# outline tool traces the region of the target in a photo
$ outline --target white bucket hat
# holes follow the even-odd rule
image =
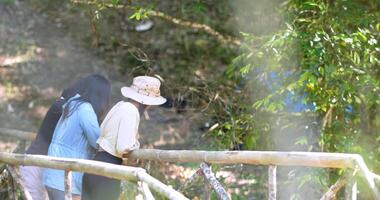
[[[133,84],[129,87],[122,87],[121,90],[122,95],[126,97],[134,100],[142,104],[147,105],[160,105],[166,102],[166,100],[164,97],[160,96],[160,83],[159,79],[153,77],[147,76],[138,76],[133,79]]]

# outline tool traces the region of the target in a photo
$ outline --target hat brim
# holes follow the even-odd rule
[[[167,99],[161,96],[157,97],[153,97],[144,95],[137,92],[133,89],[129,87],[122,87],[121,90],[121,92],[123,96],[134,100],[142,104],[147,105],[160,105],[165,103]]]

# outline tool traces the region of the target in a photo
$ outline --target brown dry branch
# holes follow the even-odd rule
[[[323,121],[322,126],[323,131],[326,128],[330,127],[332,122],[333,108],[334,107],[330,107],[323,118],[322,123]]]
[[[216,38],[223,43],[230,44],[238,46],[242,43],[240,39],[229,35],[225,35],[205,24],[198,23],[184,20],[182,19],[176,18],[159,11],[149,10],[148,9],[147,13],[150,17],[151,16],[163,19],[172,23],[199,31],[203,31]],[[71,0],[71,2],[75,4],[96,5],[101,5],[101,6],[106,8],[125,9],[131,10],[132,8],[131,6],[127,5],[115,5],[108,3],[103,3],[95,1],[72,0]]]
[[[215,37],[220,41],[224,43],[231,44],[238,46],[240,46],[242,42],[241,41],[241,40],[228,35],[224,35],[207,25],[193,22],[184,20],[170,16],[162,12],[158,11],[149,10],[148,13],[151,16],[153,16],[161,18],[171,22],[175,24],[190,28],[194,30],[200,30],[205,32]]]
[[[346,173],[345,175],[340,177],[335,184],[332,185],[326,193],[322,196],[320,200],[335,200],[338,192],[348,181],[350,179],[355,176],[355,175],[357,171],[358,170],[354,170],[354,172],[350,174]]]
[[[193,183],[196,181],[194,180],[201,177],[200,175],[202,174],[202,170],[200,169],[199,169],[191,175],[188,179],[186,179],[185,183],[178,189],[181,193],[183,191]]]

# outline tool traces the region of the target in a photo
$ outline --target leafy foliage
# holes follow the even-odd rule
[[[262,88],[268,88],[260,98],[253,99],[251,108],[246,110],[246,114],[254,116],[258,113],[261,119],[264,113],[270,113],[277,116],[284,111],[291,115],[287,98],[291,96],[292,101],[308,105],[300,115],[305,116],[309,113],[316,117],[320,132],[317,136],[318,143],[307,149],[331,152],[339,152],[360,153],[371,163],[374,171],[378,171],[380,151],[377,144],[378,140],[372,139],[380,137],[379,127],[380,79],[380,46],[379,11],[380,3],[376,1],[306,1],[286,0],[281,8],[285,19],[282,29],[272,35],[259,36],[249,33],[243,33],[245,40],[243,51],[233,62],[227,70],[228,77],[244,82],[245,92],[252,90],[256,93],[262,92]],[[258,134],[252,133],[254,138],[262,137],[277,125],[273,124],[263,129],[257,126],[258,117],[253,117],[253,124]],[[310,142],[307,137],[301,137],[294,141],[295,146],[308,146]],[[289,122],[284,126],[290,126],[296,122]],[[275,74],[275,84],[270,77]],[[235,118],[235,120],[245,119],[244,113],[241,118]],[[252,79],[258,80],[252,85]],[[270,117],[265,120],[270,121],[274,119]],[[231,133],[224,131],[227,135]]]

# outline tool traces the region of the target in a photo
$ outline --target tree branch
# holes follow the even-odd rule
[[[338,192],[348,181],[351,177],[355,176],[355,175],[357,171],[356,168],[352,174],[350,174],[346,173],[345,175],[340,177],[335,184],[332,185],[329,189],[322,197],[320,200],[335,200]]]
[[[178,25],[190,28],[199,31],[203,31],[216,38],[223,43],[231,44],[233,45],[240,46],[242,42],[241,41],[240,39],[234,37],[229,35],[225,35],[205,24],[198,23],[184,20],[182,19],[176,18],[159,11],[152,10],[148,10],[147,13],[150,16],[157,17]],[[103,3],[95,1],[72,0],[71,0],[71,2],[75,4],[96,5],[101,5],[106,8],[125,9],[129,9],[130,11],[133,7],[126,5],[115,5],[108,3]]]

